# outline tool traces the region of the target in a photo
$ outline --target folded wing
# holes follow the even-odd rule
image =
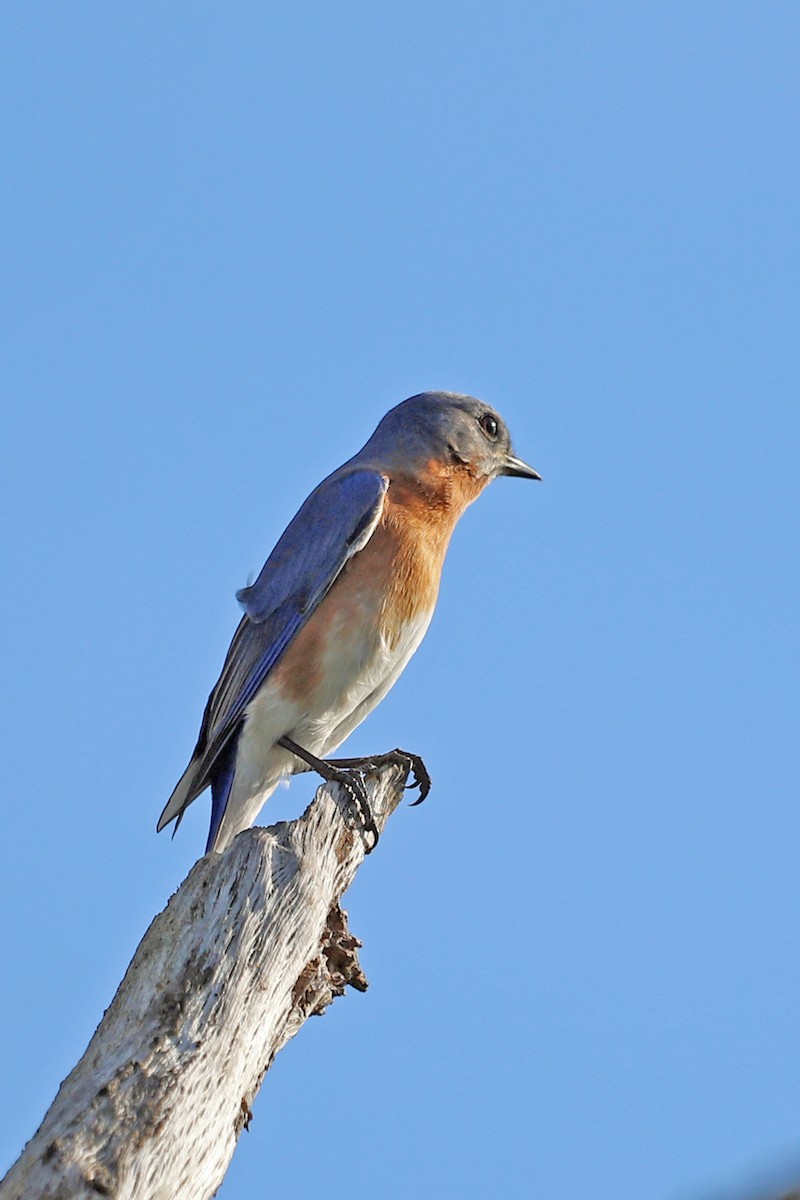
[[[255,582],[236,594],[246,613],[236,631],[218,681],[209,698],[193,757],[159,819],[158,830],[182,815],[186,807],[210,784],[214,769],[232,738],[238,734],[246,708],[285,649],[330,589],[349,558],[365,546],[380,519],[388,483],[386,476],[372,470],[352,469],[329,477],[309,496],[276,545]]]

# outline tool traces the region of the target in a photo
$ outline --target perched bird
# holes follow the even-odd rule
[[[238,832],[249,827],[282,778],[311,768],[345,783],[365,760],[325,760],[385,696],[421,642],[434,611],[445,553],[457,519],[488,483],[501,474],[539,480],[538,473],[512,453],[509,434],[498,413],[473,396],[428,391],[404,401],[386,414],[365,446],[312,492],[279,540],[255,582],[236,593],[245,613],[232,640],[220,677],[209,698],[193,756],[160,817],[158,831],[182,816],[188,805],[210,786],[213,795],[207,850],[223,851]],[[377,837],[362,785],[350,789],[367,827]],[[420,759],[405,755],[424,796],[430,783]]]

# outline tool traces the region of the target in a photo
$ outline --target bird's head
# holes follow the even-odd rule
[[[484,485],[501,474],[539,480],[541,476],[531,467],[513,454],[509,432],[500,415],[486,403],[471,396],[445,392],[426,392],[412,397],[393,408],[382,420],[359,456],[372,458],[394,468],[421,474],[434,463],[468,473],[477,484]]]

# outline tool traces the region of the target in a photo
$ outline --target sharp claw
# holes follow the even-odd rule
[[[420,794],[417,800],[413,801],[410,806],[418,806],[427,796],[431,787],[431,781],[428,772],[419,756],[413,755],[409,755],[410,763],[410,772],[414,780],[406,785],[407,788],[419,788]]]
[[[369,854],[373,851],[378,843],[380,835],[369,802],[365,785],[361,777],[354,771],[341,771],[338,781],[344,786],[350,796],[356,810],[364,832],[372,835],[372,844],[365,848],[365,853]]]

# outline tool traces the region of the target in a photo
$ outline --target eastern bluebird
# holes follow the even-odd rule
[[[177,818],[210,785],[212,793],[211,823],[206,850],[223,851],[239,831],[249,827],[282,778],[312,768],[327,778],[345,778],[342,767],[357,767],[361,760],[326,760],[388,692],[421,642],[434,611],[445,553],[457,519],[488,483],[501,474],[539,480],[539,474],[511,452],[510,436],[499,414],[476,398],[452,393],[428,391],[404,401],[386,414],[365,446],[312,492],[279,540],[255,582],[236,594],[245,612],[232,641],[220,677],[209,698],[192,758],[159,819],[158,830]],[[423,797],[430,783],[420,759],[408,755]],[[363,810],[363,787],[350,791]],[[367,805],[365,823],[378,837]]]

